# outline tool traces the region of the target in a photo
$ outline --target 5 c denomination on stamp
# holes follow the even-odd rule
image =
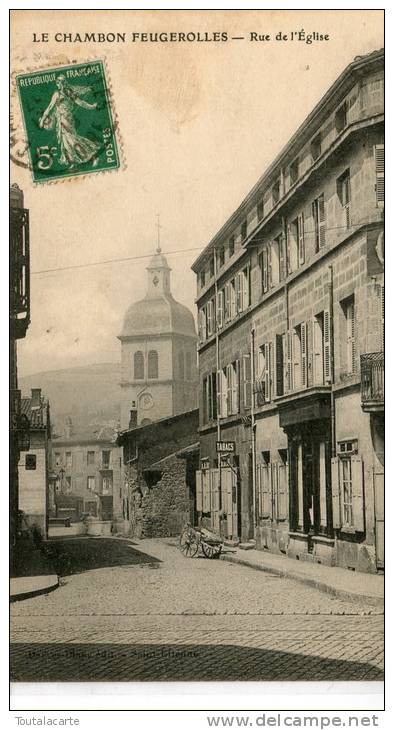
[[[34,182],[38,183],[120,168],[119,154],[104,65],[101,60],[82,64],[74,64],[57,68],[18,75],[16,79],[32,172]]]

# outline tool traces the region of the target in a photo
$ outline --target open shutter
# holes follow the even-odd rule
[[[245,286],[244,295],[244,307],[245,309],[250,306],[251,302],[251,269],[250,265],[248,265],[245,276],[244,277],[244,288]]]
[[[305,254],[304,231],[304,215],[302,212],[298,217],[298,251],[299,265],[303,264],[305,260]]]
[[[360,457],[356,456],[351,456],[352,490],[353,513],[354,529],[359,532],[364,532],[365,528],[364,492],[363,473],[363,463]]]
[[[283,349],[283,335],[276,335],[275,342],[275,354],[276,376],[276,388],[275,392],[277,396],[283,395],[284,389],[284,372]]]
[[[236,309],[237,314],[243,310],[242,292],[242,288],[241,273],[238,273],[235,278],[235,289]]]
[[[240,361],[238,358],[235,363],[235,373],[233,369],[233,413],[240,413],[240,377],[241,379],[240,370]]]
[[[288,392],[293,390],[293,362],[292,339],[292,333],[290,330],[287,334],[287,345],[286,349],[287,353],[287,390]]]
[[[205,515],[211,511],[211,506],[210,483],[210,470],[202,471],[202,511]]]
[[[218,417],[222,416],[222,375],[221,370],[219,370],[216,375],[217,381],[217,413]]]
[[[314,320],[310,320],[306,323],[307,345],[307,385],[311,387],[314,383],[314,374],[313,370],[314,354],[314,347],[313,349],[314,341]]]
[[[313,374],[313,383],[316,385],[322,385],[324,381],[323,376],[323,335],[321,325],[321,319],[316,317],[313,320],[313,368],[312,366]]]
[[[243,379],[243,404],[245,409],[251,408],[252,387],[251,378],[251,357],[249,354],[243,356],[243,369],[242,367],[243,373],[242,375]]]
[[[384,204],[384,145],[375,145],[375,161],[376,183],[376,202],[378,207],[382,207]]]
[[[211,494],[212,504],[211,508],[212,518],[212,528],[215,532],[219,532],[220,528],[220,505],[219,482],[219,469],[211,469]]]
[[[260,515],[262,519],[266,519],[271,518],[272,503],[271,490],[271,470],[270,465],[264,464],[260,464],[260,481],[261,485],[260,500]]]
[[[285,252],[284,237],[281,233],[278,240],[279,256],[279,280],[281,281],[285,279],[286,275],[286,271],[285,264],[286,263],[285,256]]]
[[[271,288],[272,284],[272,246],[270,243],[267,248],[267,277],[268,281],[267,288]]]
[[[278,466],[278,486],[277,509],[277,518],[279,521],[287,519],[288,515],[288,469],[287,464],[279,463]]]
[[[278,464],[275,462],[271,464],[271,511],[272,519],[278,519]]]
[[[202,473],[199,469],[196,472],[196,508],[197,512],[202,512],[203,505],[202,494]]]
[[[326,232],[325,227],[326,229],[325,216],[325,210],[324,195],[320,195],[318,199],[318,210],[319,232],[319,241],[320,247],[324,246],[326,242]]]
[[[267,292],[268,288],[268,258],[267,249],[265,246],[262,251],[261,257],[262,267],[262,277],[263,293]]]
[[[286,242],[287,262],[287,272],[289,275],[292,271],[291,260],[291,232],[290,225],[288,225],[287,228]]]
[[[264,344],[265,371],[265,402],[269,402],[271,398],[270,387],[270,352],[269,343]]]
[[[224,315],[223,309],[224,299],[223,292],[222,290],[218,292],[217,299],[217,326],[218,328],[222,328],[223,324],[223,313]]]
[[[328,310],[324,310],[323,321],[323,327],[324,357],[324,382],[330,385],[332,376],[331,371],[331,343],[330,320],[330,314]]]
[[[337,457],[331,459],[331,481],[332,503],[333,527],[335,529],[341,529],[341,514],[340,495],[339,472],[339,461]]]
[[[301,355],[301,383],[302,387],[307,387],[307,340],[306,323],[302,322],[300,326],[300,333]]]

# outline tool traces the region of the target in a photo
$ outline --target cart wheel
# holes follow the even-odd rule
[[[191,558],[195,556],[198,550],[198,542],[197,537],[194,531],[190,528],[186,528],[181,534],[180,539],[180,549],[184,556]]]
[[[205,557],[208,558],[217,558],[220,556],[222,547],[221,545],[211,545],[207,543],[203,542],[202,543],[202,551]]]

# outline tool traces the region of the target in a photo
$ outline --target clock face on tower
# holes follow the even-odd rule
[[[154,403],[153,396],[149,393],[144,393],[140,398],[140,407],[144,410],[148,410],[153,407]]]

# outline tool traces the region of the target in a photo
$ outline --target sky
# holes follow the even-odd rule
[[[195,312],[196,280],[190,266],[336,78],[353,58],[383,47],[383,12],[377,11],[56,11],[13,11],[12,24],[12,70],[18,72],[105,57],[119,129],[124,165],[122,170],[44,185],[33,185],[29,171],[12,164],[10,178],[24,190],[25,206],[30,209],[31,269],[31,322],[26,339],[18,344],[18,365],[20,376],[48,370],[121,360],[118,336],[127,307],[145,295],[147,259],[94,266],[68,271],[37,273],[47,269],[153,254],[157,239],[156,216],[160,211],[162,250],[169,253],[173,296]],[[245,40],[222,43],[143,43],[107,44],[55,43],[53,33],[163,31],[226,31],[230,35],[245,36]],[[330,40],[312,43],[273,41],[250,42],[250,31],[272,35],[300,30],[329,34]],[[49,32],[49,43],[33,44],[33,32]]]

